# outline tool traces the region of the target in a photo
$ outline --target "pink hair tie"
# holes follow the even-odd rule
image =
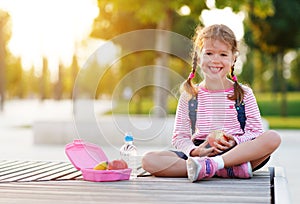
[[[232,78],[233,81],[236,82],[237,82],[237,76],[235,74]]]
[[[193,72],[192,71],[189,75],[189,79],[193,79],[195,76]]]

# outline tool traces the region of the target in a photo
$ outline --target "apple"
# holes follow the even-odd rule
[[[123,169],[127,169],[128,167],[127,163],[123,160],[122,159],[120,160],[114,160],[110,162],[108,162],[108,166],[107,169],[110,170],[116,170]]]
[[[217,141],[217,142],[221,140],[225,140],[228,141],[226,135],[225,137],[225,133],[221,130],[213,130],[215,131],[211,131],[207,137],[207,140],[210,146],[215,147],[215,146],[214,142]]]

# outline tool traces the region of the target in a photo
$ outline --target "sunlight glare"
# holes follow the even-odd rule
[[[208,9],[203,10],[200,16],[200,20],[204,23],[205,27],[214,24],[222,24],[226,25],[230,28],[232,29],[236,36],[237,40],[241,40],[242,39],[244,34],[243,21],[245,17],[244,12],[234,13],[230,7],[227,7],[223,9],[216,9],[206,10]]]
[[[48,66],[52,74],[56,75],[59,64],[67,66],[71,64],[74,53],[76,53],[80,43],[88,37],[92,29],[93,21],[98,14],[97,0],[24,0],[20,1],[16,0],[2,0],[0,3],[0,8],[7,11],[10,14],[12,23],[12,35],[8,46],[10,50],[15,56],[19,56],[21,59],[23,68],[27,70],[34,67],[38,73],[42,69],[43,58],[48,58]]]
[[[179,14],[183,16],[185,16],[190,15],[191,11],[189,6],[185,5],[181,7],[179,11]]]
[[[206,0],[206,4],[209,9],[215,8],[215,0]]]

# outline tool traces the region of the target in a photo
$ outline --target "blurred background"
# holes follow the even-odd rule
[[[146,138],[146,142],[156,141],[151,144],[169,147],[171,132],[179,94],[178,90],[180,85],[190,73],[192,41],[195,29],[198,25],[203,26],[219,23],[227,25],[234,31],[239,42],[239,56],[235,70],[240,82],[247,84],[253,88],[261,113],[268,127],[280,131],[285,139],[278,155],[274,159],[272,164],[284,166],[291,179],[290,185],[294,201],[299,201],[299,181],[296,170],[300,167],[299,163],[290,162],[290,155],[297,155],[300,132],[300,0],[239,0],[181,0],[175,1],[107,0],[0,0],[0,152],[3,159],[18,159],[65,160],[62,146],[71,141],[79,133],[90,135],[97,131],[92,123],[90,127],[87,122],[97,119],[100,124],[105,141],[111,148],[105,149],[110,153],[121,145],[122,139],[118,139],[113,135],[121,135],[128,129],[127,120],[138,125],[130,128],[136,136],[159,129],[157,138]],[[202,80],[199,72],[194,81]],[[169,38],[179,36],[178,41]],[[147,44],[146,49],[138,47]],[[149,128],[148,118],[152,119]],[[165,134],[164,139],[158,134]],[[143,35],[145,30],[149,36]],[[157,124],[152,118],[157,118]]]
[[[299,52],[300,38],[300,30],[299,1],[295,0],[279,1],[275,0],[233,1],[212,0],[202,1],[169,1],[163,3],[159,1],[131,1],[109,0],[45,1],[29,0],[24,1],[10,0],[0,0],[0,57],[0,111],[4,112],[7,104],[14,100],[37,100],[41,102],[49,100],[59,101],[72,99],[75,80],[79,71],[97,48],[117,36],[127,32],[143,29],[161,29],[171,31],[192,39],[196,26],[217,23],[223,23],[232,28],[240,42],[240,57],[235,71],[241,82],[248,84],[254,89],[261,111],[262,116],[268,120],[271,128],[299,128],[300,104],[300,56]],[[151,86],[146,86],[135,91],[134,86],[135,81],[127,80],[116,93],[116,84],[127,74],[140,67],[148,65],[162,65],[166,66],[185,78],[190,71],[190,62],[171,55],[149,50],[132,53],[117,60],[111,62],[123,47],[115,43],[111,43],[107,50],[106,55],[98,55],[82,75],[80,87],[85,90],[89,90],[94,84],[88,84],[97,68],[106,66],[105,72],[98,81],[96,92],[84,96],[95,99],[111,99],[113,94],[120,96],[118,105],[113,108],[115,112],[124,112],[124,105],[120,99],[125,99],[125,105],[130,99],[129,109],[125,110],[133,114],[148,114],[155,106],[159,106],[169,114],[174,114],[176,107],[177,97]],[[170,90],[182,83],[164,73],[156,76],[155,82],[163,81]],[[165,38],[161,37],[164,46],[170,46]],[[161,114],[154,111],[158,118]],[[140,79],[145,78],[141,72]]]

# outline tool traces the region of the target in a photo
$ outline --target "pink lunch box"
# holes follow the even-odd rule
[[[94,170],[93,168],[98,164],[103,161],[109,161],[107,157],[103,151],[100,147],[94,144],[86,142],[80,139],[76,139],[72,143],[65,145],[65,152],[68,158],[77,170],[81,170],[82,174],[84,180],[98,182],[109,181],[113,181],[128,180],[130,177],[131,170],[130,168],[119,170]]]

